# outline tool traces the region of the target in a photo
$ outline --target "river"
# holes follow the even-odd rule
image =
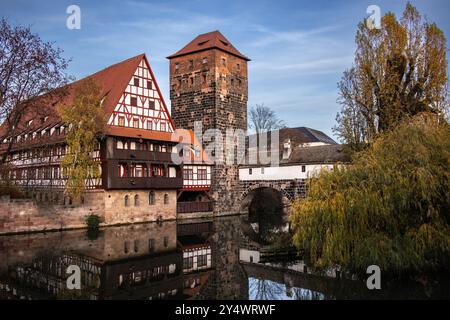
[[[446,279],[437,283],[424,280],[420,282],[382,282],[382,290],[368,290],[364,281],[340,279],[335,272],[316,272],[296,256],[285,259],[268,259],[261,255],[261,247],[257,241],[248,235],[249,225],[241,216],[229,216],[214,219],[140,224],[103,228],[97,233],[84,230],[0,236],[0,299],[237,299],[264,300],[281,299],[285,300],[360,299],[449,299],[449,283]],[[79,266],[81,289],[68,289],[67,281],[71,273],[67,273],[68,267]]]

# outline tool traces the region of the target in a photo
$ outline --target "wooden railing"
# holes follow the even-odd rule
[[[177,213],[183,213],[202,212],[209,212],[213,210],[212,206],[212,202],[208,201],[204,201],[206,202],[178,202],[177,205]]]

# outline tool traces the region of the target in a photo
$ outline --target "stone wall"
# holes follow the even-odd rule
[[[70,229],[86,227],[85,219],[90,214],[97,214],[101,220],[101,225],[112,225],[176,219],[176,190],[154,190],[155,196],[155,204],[149,204],[149,190],[132,190],[110,191],[99,190],[85,193],[83,204],[75,205],[66,205],[42,202],[29,199],[11,199],[7,197],[0,198],[0,234]],[[125,205],[125,196],[128,196],[128,206]],[[138,196],[136,206],[135,201],[136,194]],[[166,204],[164,199],[166,196]]]

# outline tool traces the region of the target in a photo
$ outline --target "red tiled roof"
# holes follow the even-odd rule
[[[37,130],[41,128],[53,126],[63,122],[56,110],[56,104],[68,105],[73,101],[75,89],[88,79],[92,79],[100,86],[100,95],[106,99],[102,102],[106,114],[111,114],[117,102],[120,98],[140,62],[145,56],[145,54],[141,54],[110,66],[100,71],[55,90],[59,90],[65,94],[57,95],[51,92],[35,98],[32,103],[39,107],[48,118],[44,123],[40,122],[32,108],[28,108],[29,114],[24,115],[18,127],[24,131],[29,130]],[[3,137],[6,131],[5,122],[0,128],[0,136]],[[24,125],[29,120],[33,120],[32,125],[28,128]]]
[[[214,48],[224,51],[248,61],[250,61],[250,59],[239,52],[219,31],[215,31],[203,34],[198,36],[184,47],[176,53],[169,56],[166,58],[170,59],[192,53]]]

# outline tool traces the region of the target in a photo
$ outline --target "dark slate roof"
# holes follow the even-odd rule
[[[306,143],[321,142],[328,144],[337,144],[333,139],[321,131],[305,127],[297,127],[295,128],[285,128],[279,129],[279,134],[280,148],[282,148],[282,144],[289,139],[294,143],[294,145]],[[271,135],[269,131],[267,134],[267,143],[270,144],[271,140]],[[257,134],[247,136],[249,137],[253,137]]]
[[[298,143],[302,143],[321,142],[329,144],[337,144],[334,140],[321,131],[313,129],[306,127],[297,127],[295,128],[286,128],[280,129],[280,141],[283,141],[287,139],[291,139],[294,142]]]
[[[344,149],[344,145],[335,144],[326,145],[305,147],[296,147],[292,152],[289,158],[281,162],[285,164],[302,163],[309,164],[318,163],[325,164],[329,163],[329,164],[341,162],[342,163],[346,163],[350,162],[350,156]]]

